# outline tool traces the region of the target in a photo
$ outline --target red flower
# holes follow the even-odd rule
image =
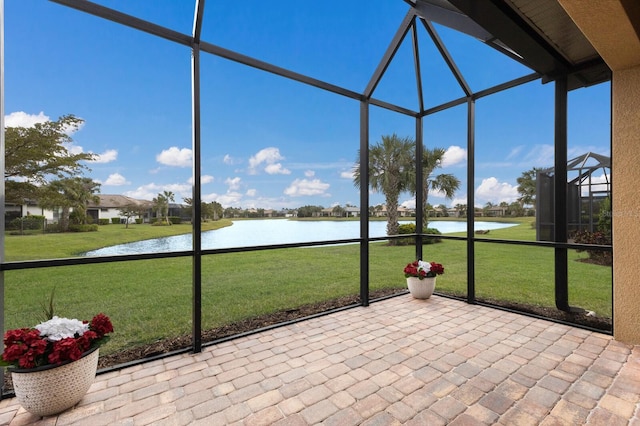
[[[436,275],[440,275],[444,273],[444,266],[435,262],[422,262],[417,260],[411,263],[407,264],[403,271],[406,278],[413,277],[417,277],[421,279],[428,277],[435,277]]]
[[[96,332],[99,337],[103,337],[107,333],[113,332],[113,327],[111,322],[109,318],[104,314],[100,313],[93,318],[90,325],[90,330]]]
[[[0,357],[2,365],[28,369],[50,364],[54,365],[69,361],[74,361],[80,359],[84,353],[105,338],[106,333],[113,332],[113,326],[109,318],[103,314],[98,314],[92,320],[89,326],[91,328],[79,336],[78,332],[75,336],[56,341],[49,340],[46,335],[41,335],[38,329],[22,328],[7,331],[4,336],[4,351]]]

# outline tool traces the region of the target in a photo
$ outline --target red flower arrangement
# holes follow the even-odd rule
[[[113,332],[113,326],[108,316],[100,313],[89,322],[75,319],[60,318],[55,316],[49,320],[34,327],[17,329],[7,331],[4,336],[4,349],[0,361],[0,366],[10,366],[23,369],[30,369],[47,365],[58,365],[68,361],[74,361],[80,359],[85,351],[99,346],[109,340],[107,334]]]
[[[435,262],[428,262],[417,260],[413,262],[408,264],[404,269],[404,273],[406,278],[412,277],[416,277],[420,279],[423,279],[427,277],[435,277],[436,275],[440,275],[444,273],[444,269],[443,265]]]

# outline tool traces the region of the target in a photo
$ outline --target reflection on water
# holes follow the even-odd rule
[[[234,222],[232,226],[202,233],[202,249],[209,249],[295,243],[314,241],[327,241],[345,239],[355,239],[360,237],[360,224],[356,221],[294,221],[280,220],[246,220]],[[190,250],[192,246],[192,239],[191,234],[186,234],[113,246],[87,252],[85,256],[119,255]],[[431,221],[428,227],[437,229],[443,233],[464,232],[466,228],[466,222],[443,221]],[[386,221],[373,221],[369,223],[369,237],[379,237],[386,236]],[[489,230],[515,226],[515,224],[510,224],[494,222],[475,222],[475,229]],[[408,221],[401,221],[400,224],[413,223]]]

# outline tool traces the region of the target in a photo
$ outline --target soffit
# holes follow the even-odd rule
[[[596,50],[556,0],[418,0],[410,1],[415,7],[419,15],[426,19],[464,32],[490,45],[524,64],[542,75],[545,81],[552,81],[563,75],[569,75],[569,89],[587,86],[609,80],[611,76],[611,72]]]

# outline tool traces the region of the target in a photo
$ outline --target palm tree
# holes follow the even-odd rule
[[[166,201],[165,206],[164,214],[167,225],[171,225],[171,223],[168,217],[169,211],[169,204],[170,202],[174,202],[174,196],[173,192],[164,190],[166,191],[163,191],[163,195]]]
[[[423,174],[426,184],[422,185],[423,197],[422,203],[423,219],[423,228],[426,229],[428,224],[428,213],[427,209],[428,199],[428,195],[430,190],[444,193],[446,199],[452,199],[455,193],[460,188],[460,180],[451,174],[445,174],[433,175],[434,170],[442,166],[442,161],[446,150],[442,148],[436,148],[430,149],[424,148],[423,153],[422,162]],[[412,193],[416,194],[416,179],[412,178],[410,181]]]
[[[90,201],[98,205],[100,198],[96,194],[99,190],[100,184],[94,181],[90,178],[84,178],[77,177],[73,178],[66,178],[53,181],[48,185],[41,188],[39,204],[45,209],[61,208],[62,211],[59,222],[62,231],[68,231],[70,213],[72,209],[82,221],[86,224],[86,217],[87,205]]]
[[[399,227],[397,210],[399,195],[408,189],[412,174],[412,165],[415,149],[415,143],[413,139],[406,137],[402,138],[394,134],[390,136],[382,136],[381,140],[374,145],[370,145],[369,156],[369,182],[371,189],[375,192],[380,192],[384,194],[386,200],[387,214],[387,235],[397,235]],[[360,151],[354,170],[354,185],[360,189]]]

